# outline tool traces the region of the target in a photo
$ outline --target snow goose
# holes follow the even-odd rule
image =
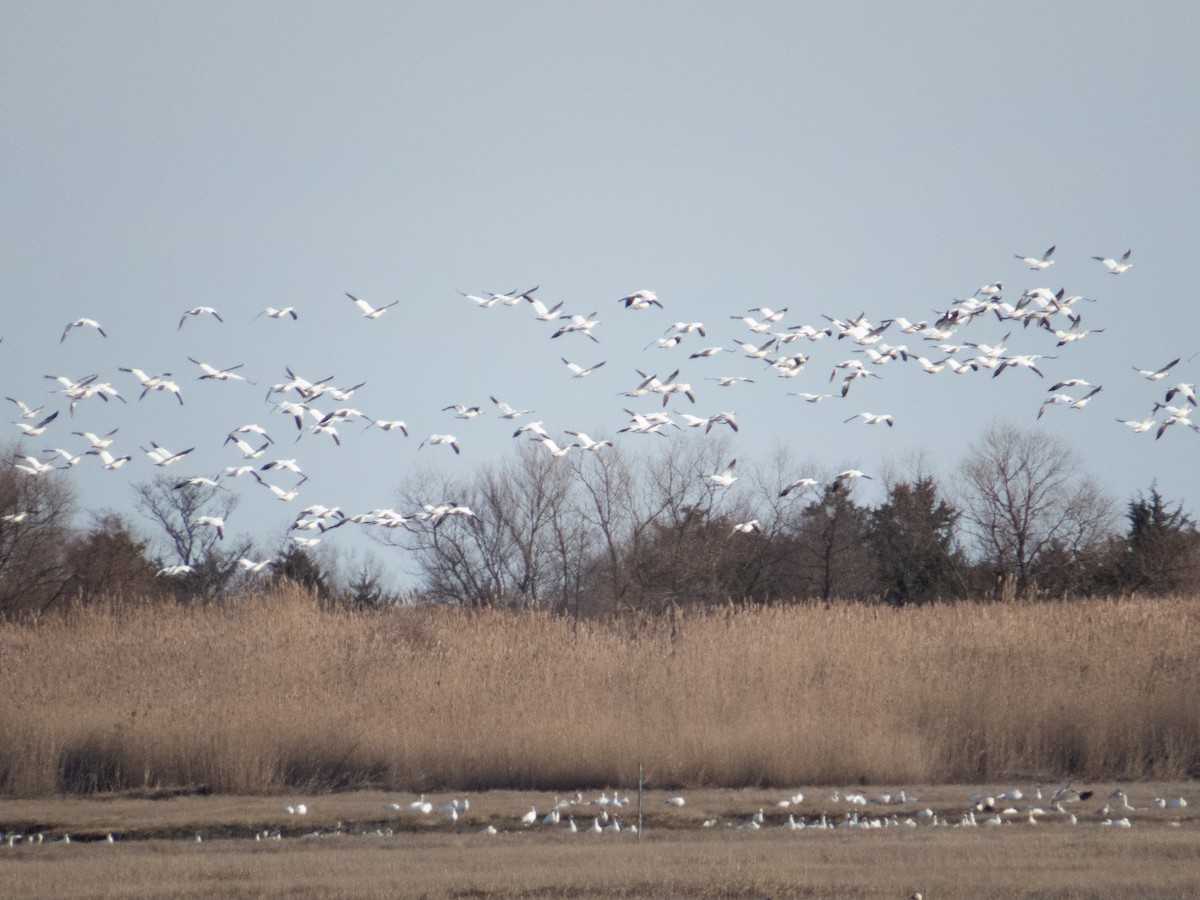
[[[1137,366],[1133,366],[1134,370],[1149,381],[1157,381],[1165,378],[1170,369],[1180,362],[1180,358],[1176,358],[1167,364],[1156,370],[1141,370]]]
[[[663,308],[661,303],[655,292],[647,290],[640,290],[621,298],[618,302],[623,303],[627,309],[644,309],[650,306],[656,306]]]
[[[894,426],[894,418],[889,414],[875,414],[868,412],[861,412],[850,417],[844,421],[848,423],[857,419],[861,419],[865,423],[869,425],[887,424],[890,428]]]
[[[35,424],[31,425],[21,422],[15,423],[25,437],[39,437],[45,433],[50,423],[54,421],[59,415],[57,410]]]
[[[173,453],[154,442],[151,442],[151,449],[141,448],[151,459],[157,467],[165,467],[179,460],[194,451],[195,447],[175,453]]]
[[[1056,249],[1056,245],[1052,245],[1040,258],[1025,256],[1018,254],[1013,255],[1022,261],[1031,269],[1040,271],[1045,269],[1054,264],[1054,262],[1051,258]]]
[[[16,405],[20,411],[22,418],[29,419],[34,418],[44,409],[44,405],[36,408],[31,408],[21,401],[10,396],[5,398]]]
[[[582,378],[586,377],[604,365],[606,361],[601,361],[588,368],[582,367],[564,358],[559,357],[572,373],[573,377],[578,378]]]
[[[731,460],[725,469],[721,472],[707,476],[707,480],[716,486],[726,488],[731,486],[738,478],[732,473],[737,461],[736,458]]]
[[[426,444],[435,445],[449,445],[454,451],[456,455],[460,454],[461,449],[456,437],[451,434],[433,434],[419,445],[418,451]]]
[[[199,516],[194,522],[195,525],[203,527],[212,527],[216,532],[219,540],[223,540],[225,533],[225,523],[223,517],[213,516]]]
[[[608,440],[594,440],[585,433],[569,430],[564,433],[571,435],[577,439],[575,446],[584,451],[591,452],[595,452],[604,446],[613,447],[612,441]]]
[[[97,321],[89,318],[79,318],[67,324],[60,338],[60,343],[62,343],[73,329],[83,327],[89,327],[94,329],[103,337],[107,337],[106,333]]]
[[[1118,275],[1123,273],[1135,265],[1129,261],[1132,250],[1128,250],[1118,259],[1109,258],[1100,256],[1092,256],[1094,260],[1100,261],[1110,274]]]
[[[399,303],[399,300],[393,302],[377,308],[372,306],[367,302],[347,292],[346,296],[351,299],[361,312],[363,317],[373,320],[380,318],[389,309]]]
[[[502,401],[498,400],[495,396],[490,396],[491,401],[497,406],[501,418],[511,420],[523,415],[534,412],[534,410],[519,410]]]
[[[186,310],[182,315],[177,330],[181,329],[186,321],[191,317],[196,317],[202,315],[210,315],[218,321],[223,323],[223,320],[215,308],[208,306],[197,306]]]

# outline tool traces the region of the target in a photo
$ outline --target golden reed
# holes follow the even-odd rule
[[[284,589],[231,607],[202,609],[114,605],[28,625],[0,624],[0,792],[10,796],[167,789],[243,793],[376,787],[400,790],[566,789],[631,784],[642,761],[654,787],[959,782],[1014,778],[1087,780],[1196,777],[1200,770],[1200,598],[1035,604],[963,604],[901,609],[851,604],[715,611],[640,622],[578,622],[539,613],[419,608],[360,614],[320,611],[309,594]]]

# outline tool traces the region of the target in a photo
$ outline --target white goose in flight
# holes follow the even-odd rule
[[[855,480],[861,478],[872,480],[870,476],[863,473],[862,471],[854,469],[849,469],[837,474],[830,485],[830,490],[839,490],[845,487]]]
[[[535,412],[532,410],[519,410],[514,408],[505,402],[499,400],[493,396],[489,397],[497,407],[499,412],[500,418],[511,420],[523,415]]]
[[[223,540],[225,532],[225,522],[222,517],[214,516],[199,516],[194,522],[195,525],[203,527],[212,527],[216,532],[219,540]]]
[[[1120,275],[1135,265],[1129,261],[1132,250],[1128,250],[1118,259],[1108,258],[1094,255],[1093,259],[1100,261],[1110,274]]]
[[[1169,389],[1166,393],[1164,402],[1169,404],[1176,395],[1180,395],[1189,403],[1193,406],[1197,406],[1196,384],[1179,383]]]
[[[560,358],[565,366],[571,371],[574,378],[582,378],[586,377],[604,365],[606,361],[602,361],[587,368],[582,367],[564,358]]]
[[[737,480],[737,476],[733,475],[733,470],[737,461],[735,457],[722,472],[714,474],[708,476],[708,481],[717,486],[726,488],[731,486]]]
[[[544,429],[544,420],[538,420],[520,425],[513,433],[512,437],[515,438],[524,433],[529,433],[544,438],[550,437],[549,433]]]
[[[194,451],[194,447],[180,452],[174,453],[162,447],[155,442],[151,442],[151,449],[141,448],[158,467],[165,467],[179,460]]]
[[[240,364],[219,370],[208,364],[188,356],[189,361],[198,366],[203,373],[198,380],[204,380],[208,379],[220,381],[242,380],[251,385],[255,384],[236,372],[236,370],[242,368],[245,364]]]
[[[88,318],[79,318],[67,324],[60,338],[60,344],[64,341],[72,329],[83,327],[89,327],[94,329],[103,337],[107,337],[106,333],[96,320]]]
[[[1141,421],[1116,419],[1118,422],[1131,428],[1136,433],[1144,433],[1148,431],[1157,424],[1153,417],[1149,417]]]
[[[367,302],[349,293],[345,295],[351,299],[361,312],[363,317],[374,320],[380,318],[389,309],[399,303],[399,300],[393,302],[377,308],[372,306]]]
[[[778,497],[784,497],[798,489],[813,487],[820,483],[815,479],[810,477],[804,477],[796,480],[783,487]]]
[[[208,306],[197,306],[187,310],[182,315],[177,330],[181,329],[186,321],[191,317],[196,317],[202,315],[210,315],[218,321],[223,323],[223,320],[215,308]]]
[[[407,437],[409,432],[406,422],[399,420],[377,420],[371,419],[366,429],[373,427],[378,427],[384,431],[400,430]]]
[[[570,450],[578,445],[573,443],[569,443],[561,447],[550,437],[536,437],[531,439],[542,444],[554,458],[561,458],[567,455]]]
[[[559,320],[568,320],[568,324],[559,327],[550,337],[556,338],[568,333],[579,333],[585,335],[594,342],[599,342],[597,338],[591,333],[591,329],[601,323],[595,318],[596,312],[587,316],[577,315],[560,315]]]
[[[26,437],[39,437],[45,433],[48,427],[58,416],[59,412],[55,411],[35,424],[31,425],[21,422],[16,423],[16,427],[18,427]]]
[[[467,406],[463,404],[455,404],[443,408],[442,411],[447,411],[454,410],[456,418],[467,420],[484,414],[482,410],[479,406]]]
[[[527,294],[525,298],[532,306],[535,313],[535,319],[545,322],[554,321],[559,314],[563,305],[562,301],[556,304],[552,307],[548,307],[540,300]]]
[[[83,437],[88,440],[93,449],[105,449],[111,446],[114,441],[113,437],[119,429],[115,428],[103,435],[102,437],[90,432],[72,432],[73,435]]]
[[[56,470],[55,466],[49,463],[45,463],[33,457],[27,456],[20,458],[26,465],[19,463],[14,463],[14,468],[24,472],[34,477],[40,477]]]
[[[451,434],[433,434],[419,444],[418,451],[426,444],[435,445],[448,445],[452,448],[456,455],[460,454],[461,449],[456,437]]]
[[[894,424],[894,418],[889,414],[875,414],[868,412],[861,412],[845,420],[846,423],[859,419],[869,425],[887,424],[891,428]]]
[[[585,433],[569,430],[564,433],[574,436],[577,440],[575,445],[583,451],[590,452],[595,452],[604,446],[613,447],[612,440],[594,440]]]
[[[712,380],[717,382],[719,386],[726,387],[734,386],[741,383],[754,383],[754,379],[744,376],[723,376],[715,378],[709,378],[706,380]]]
[[[114,458],[108,450],[103,448],[86,451],[90,454],[98,455],[105,470],[116,470],[131,460],[131,456],[126,455]]]
[[[1149,381],[1157,381],[1165,378],[1170,369],[1180,362],[1180,358],[1177,358],[1157,370],[1142,370],[1133,365],[1134,370]]]
[[[1054,264],[1054,262],[1051,258],[1056,249],[1056,245],[1052,245],[1043,255],[1041,258],[1030,257],[1017,254],[1014,255],[1032,269],[1040,271],[1045,269]]]
[[[21,401],[11,397],[5,397],[17,406],[21,413],[21,417],[27,419],[35,418],[44,408],[44,406],[40,406],[36,408],[31,408]]]
[[[662,308],[662,304],[654,291],[640,290],[621,298],[618,302],[623,303],[627,309],[645,309],[652,305]]]

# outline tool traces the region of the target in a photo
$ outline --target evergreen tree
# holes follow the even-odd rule
[[[1160,594],[1176,592],[1195,585],[1200,544],[1194,520],[1184,512],[1180,503],[1171,509],[1153,483],[1148,496],[1140,494],[1129,502],[1126,517],[1128,524],[1124,574],[1128,590]]]
[[[925,602],[957,592],[960,582],[960,564],[954,547],[954,529],[960,513],[940,496],[934,478],[920,475],[914,482],[899,482],[890,487],[887,501],[870,513],[867,541],[873,556],[886,601],[895,605]]]

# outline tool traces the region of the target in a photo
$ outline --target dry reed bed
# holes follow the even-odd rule
[[[34,626],[0,625],[0,790],[12,796],[172,787],[246,793],[376,786],[399,790],[562,789],[632,783],[642,761],[655,787],[988,781],[1015,776],[1086,779],[1189,778],[1200,774],[1200,599],[1021,605],[960,605],[898,610],[852,604],[724,612],[633,624],[577,623],[541,614],[417,609],[358,615],[322,612],[301,592],[282,592],[223,609],[166,608],[88,611]]]

